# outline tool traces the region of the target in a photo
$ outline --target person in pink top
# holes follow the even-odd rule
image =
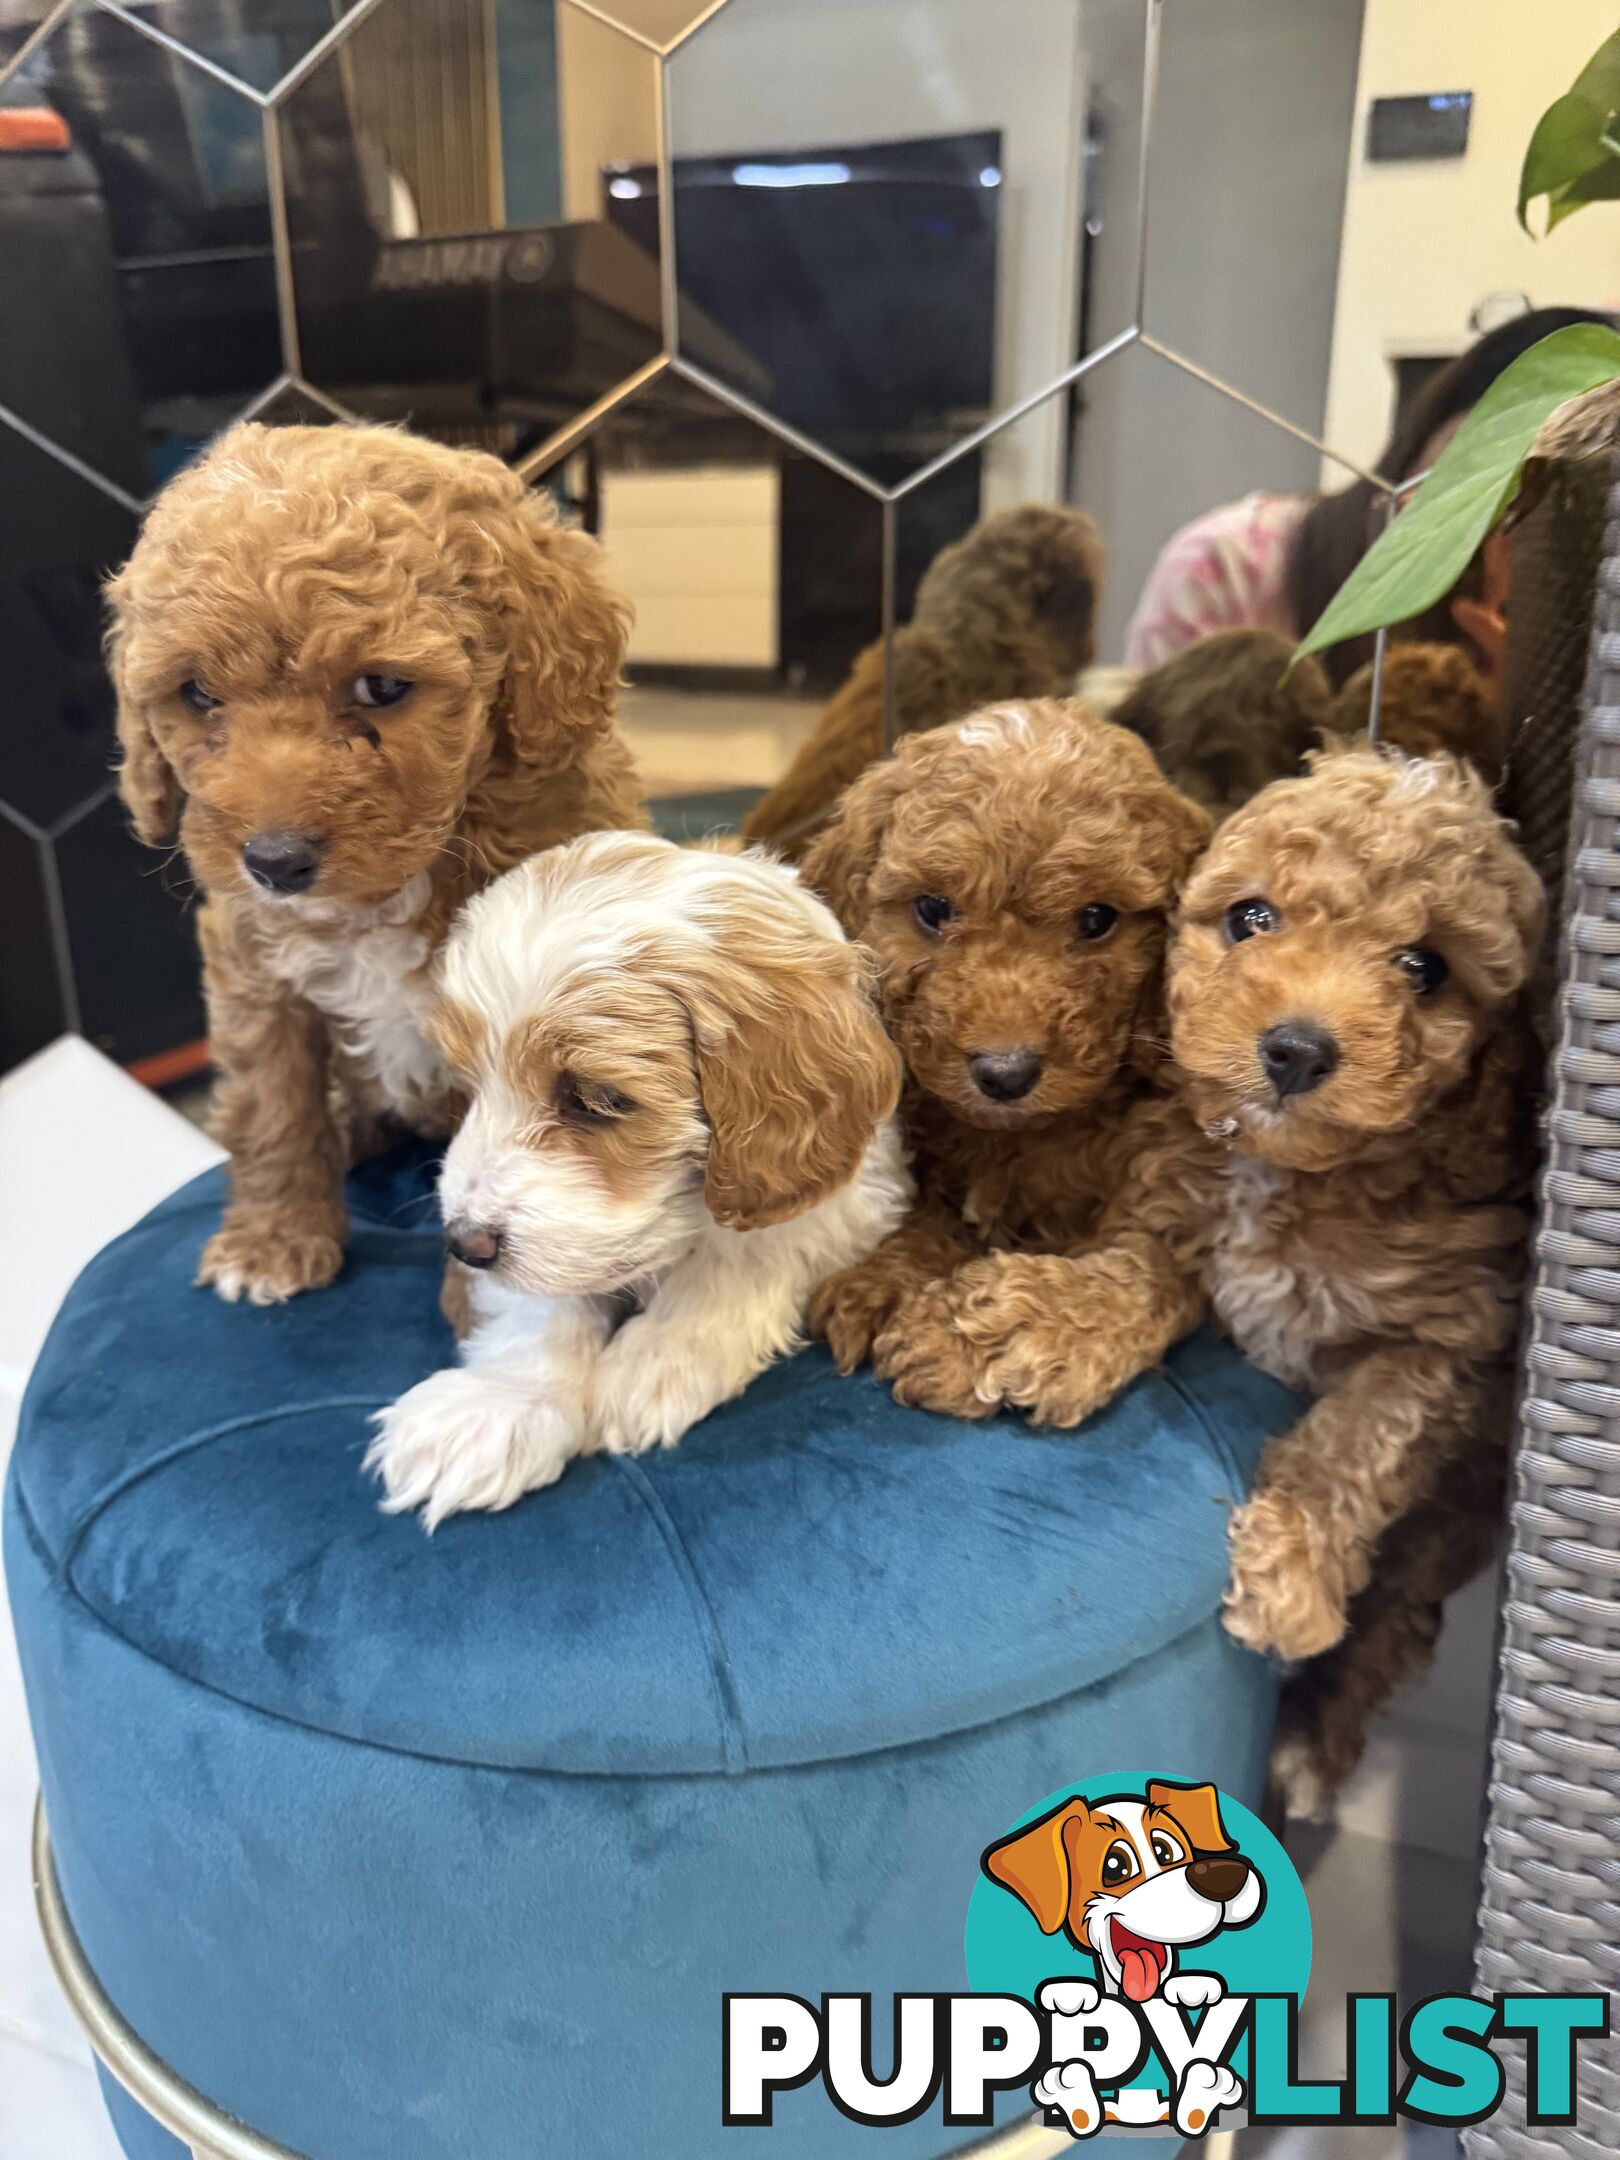
[[[1382,499],[1369,482],[1357,481],[1345,489],[1315,497],[1259,493],[1210,511],[1182,528],[1168,542],[1152,568],[1127,630],[1125,664],[1137,670],[1151,668],[1209,633],[1237,627],[1265,628],[1296,639],[1316,620],[1382,527]],[[1393,479],[1412,478],[1433,463],[1475,403],[1513,361],[1546,335],[1578,322],[1608,323],[1613,318],[1595,311],[1549,306],[1499,324],[1429,379],[1400,417],[1374,468]],[[1500,535],[1490,538],[1451,593],[1406,634],[1464,647],[1489,684],[1498,679],[1505,643],[1511,545]],[[1371,654],[1371,640],[1347,641],[1321,655],[1333,681],[1342,684]]]

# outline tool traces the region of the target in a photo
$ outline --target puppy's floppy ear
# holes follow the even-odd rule
[[[1068,1825],[1090,1820],[1091,1810],[1083,1799],[1074,1799],[984,1851],[980,1866],[988,1878],[1009,1890],[1030,1910],[1044,1934],[1055,1934],[1063,1925],[1069,1909],[1072,1887]]]
[[[849,936],[860,936],[867,917],[867,884],[881,856],[884,836],[895,805],[906,789],[910,779],[903,745],[900,753],[867,768],[844,792],[831,820],[812,843],[801,864],[802,880],[831,907]]]
[[[705,1176],[705,1203],[720,1225],[745,1232],[785,1221],[836,1193],[851,1180],[879,1127],[897,1106],[901,1076],[899,1059],[877,1016],[862,954],[830,936],[823,941],[796,940],[789,949],[743,955],[722,999],[728,1026],[697,1022],[698,1085],[712,1134]]]
[[[499,709],[518,763],[530,765],[554,763],[570,742],[605,728],[612,720],[631,618],[630,604],[608,585],[602,571],[602,550],[590,536],[560,527],[548,499],[505,472],[501,501],[463,520],[470,569],[496,615],[506,663]]]
[[[158,745],[144,712],[131,697],[122,660],[122,627],[115,612],[106,634],[104,648],[116,695],[116,732],[122,756],[117,772],[118,788],[138,838],[150,846],[166,845],[172,838],[181,811],[182,793],[177,776]],[[116,581],[107,588],[115,610],[119,602]]]
[[[1214,1854],[1236,1850],[1234,1842],[1226,1833],[1220,1815],[1217,1789],[1211,1784],[1184,1786],[1154,1780],[1146,1786],[1148,1806],[1165,1810],[1185,1829],[1197,1854]]]

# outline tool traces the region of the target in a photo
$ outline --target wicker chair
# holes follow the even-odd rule
[[[1525,1362],[1476,1963],[1480,1993],[1522,1988],[1597,1993],[1620,1989],[1620,452],[1562,460],[1518,534],[1508,694],[1516,730],[1508,802],[1554,897],[1558,923],[1547,1144]],[[1509,2061],[1509,2097],[1498,2115],[1463,2135],[1468,2160],[1609,2160],[1620,2145],[1620,2040],[1584,2053],[1580,2125],[1526,2128],[1522,2046]]]

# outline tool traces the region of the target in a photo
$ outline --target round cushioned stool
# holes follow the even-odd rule
[[[1207,1779],[1256,1802],[1274,1705],[1272,1676],[1219,1628],[1226,1512],[1294,1400],[1210,1338],[1195,1338],[1079,1434],[1043,1434],[1010,1417],[972,1426],[899,1409],[871,1378],[841,1379],[817,1350],[777,1368],[666,1454],[586,1461],[506,1514],[452,1519],[430,1541],[415,1520],[384,1517],[359,1469],[369,1413],[452,1352],[437,1310],[439,1251],[417,1186],[357,1180],[350,1262],[334,1288],[271,1311],[230,1308],[189,1285],[223,1191],[216,1173],[184,1189],[95,1261],[69,1296],[33,1378],[8,1490],[6,1559],[62,1899],[90,1969],[136,2035],[218,2108],[311,2160],[584,2160],[935,2155],[973,2140],[930,2114],[878,2138],[836,2114],[817,2085],[781,2098],[772,2130],[720,2130],[722,1992],[961,1989],[963,1923],[981,1849],[1021,1812],[1075,1777],[1114,1769]],[[181,2145],[121,2096],[114,2117],[134,2160],[173,2160]]]

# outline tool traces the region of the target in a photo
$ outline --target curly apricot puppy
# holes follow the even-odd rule
[[[911,621],[893,637],[896,732],[903,735],[944,724],[1001,699],[1047,696],[1065,690],[1094,656],[1096,615],[1102,579],[1102,550],[1095,526],[1084,513],[1067,507],[1028,503],[987,517],[937,556],[921,581]],[[809,847],[813,831],[830,815],[842,790],[883,753],[884,647],[881,640],[862,653],[783,777],[749,813],[743,834],[795,860]]]
[[[1234,1521],[1226,1626],[1241,1641],[1297,1659],[1338,1644],[1383,1534],[1441,1492],[1505,1407],[1527,1222],[1532,1044],[1522,1001],[1543,931],[1542,891],[1473,773],[1450,757],[1418,760],[1354,751],[1321,757],[1308,777],[1276,784],[1226,824],[1187,889],[1168,978],[1173,1051],[1196,1122],[1233,1154],[1214,1228],[1208,1276],[1215,1310],[1250,1359],[1319,1398],[1300,1423],[1267,1445],[1251,1499]]]
[[[633,764],[612,723],[628,610],[601,580],[594,542],[558,528],[548,504],[492,456],[450,449],[385,427],[236,427],[155,504],[129,563],[111,583],[110,659],[117,689],[122,793],[141,839],[163,845],[175,832],[207,897],[199,919],[213,1053],[220,1072],[215,1128],[231,1153],[231,1199],[197,1278],[228,1298],[268,1304],[328,1282],[340,1269],[345,1223],[340,1186],[355,1129],[381,1121],[444,1131],[454,1102],[448,1069],[423,1032],[433,959],[452,913],[468,894],[529,854],[587,830],[642,822]]]
[[[1070,1374],[1078,1334],[1069,1289],[1070,1256],[1100,1236],[1127,1240],[1169,1206],[1174,1178],[1119,1222],[1113,1210],[1138,1155],[1161,1153],[1180,1125],[1161,1084],[1161,966],[1171,902],[1209,832],[1207,817],[1168,786],[1141,740],[1069,703],[994,706],[956,725],[909,738],[854,785],[806,861],[805,875],[878,958],[883,1015],[908,1069],[905,1109],[920,1195],[913,1216],[867,1260],[824,1285],[810,1316],[845,1371],[869,1357],[900,1400],[973,1418],[1015,1403],[1050,1424],[1071,1424],[1095,1405],[1076,1401]],[[1163,1275],[1157,1302],[1168,1305],[1189,1275],[1153,1253],[1141,1263]]]

